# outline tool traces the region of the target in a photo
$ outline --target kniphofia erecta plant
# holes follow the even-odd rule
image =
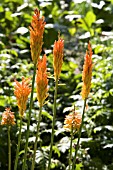
[[[30,29],[30,41],[31,55],[34,65],[33,75],[32,84],[31,96],[30,100],[29,113],[27,127],[26,141],[25,146],[25,150],[23,163],[22,170],[25,170],[27,154],[28,143],[29,133],[29,129],[31,118],[31,113],[33,102],[33,97],[34,87],[36,71],[37,65],[40,55],[40,54],[42,50],[43,40],[43,36],[45,25],[46,24],[44,20],[44,19],[43,15],[41,18],[40,13],[38,9],[35,9],[34,14],[32,17],[32,19]]]
[[[66,129],[67,131],[71,131],[72,128],[74,132],[75,130],[75,132],[80,128],[81,122],[81,114],[76,111],[74,111],[72,112],[67,115],[66,116],[64,122],[64,127],[63,125],[64,129]]]
[[[39,104],[40,107],[42,107],[46,98],[48,97],[48,92],[47,94],[48,90],[48,85],[47,72],[47,68],[46,64],[47,62],[47,58],[45,54],[42,59],[39,59],[38,64],[36,78],[36,85],[37,97]]]
[[[52,151],[53,144],[54,138],[54,130],[56,115],[56,103],[57,95],[58,85],[58,81],[60,77],[61,70],[63,62],[63,60],[64,52],[63,54],[64,48],[64,41],[59,35],[58,39],[59,40],[54,42],[53,55],[53,65],[54,71],[55,87],[54,98],[53,111],[53,115],[52,130],[51,139],[50,150],[49,157],[48,170],[50,170],[51,163]]]
[[[36,80],[36,85],[37,97],[39,105],[39,113],[38,117],[37,130],[35,141],[34,147],[34,151],[33,155],[32,164],[31,170],[34,170],[35,164],[36,151],[37,147],[37,143],[39,135],[39,130],[41,118],[42,108],[45,102],[45,100],[48,96],[48,86],[47,71],[47,65],[46,67],[47,58],[45,54],[41,60],[40,58],[37,65]]]
[[[83,67],[82,78],[83,83],[82,88],[82,93],[81,91],[82,98],[83,100],[88,98],[88,97],[90,90],[91,85],[92,73],[92,66],[93,68],[92,59],[92,49],[90,43],[88,45],[88,51],[86,51],[85,59]]]
[[[40,56],[41,50],[42,52],[43,38],[44,30],[45,24],[46,24],[44,20],[44,16],[40,17],[40,11],[37,9],[35,9],[34,13],[35,13],[32,18],[32,20],[30,28],[30,40],[31,56],[34,64],[36,63],[37,65],[37,62]]]
[[[19,109],[20,123],[19,132],[18,139],[18,143],[16,152],[16,156],[15,160],[14,169],[15,170],[17,169],[18,161],[19,153],[21,138],[21,133],[22,123],[22,119],[24,115],[26,109],[26,105],[28,98],[29,95],[31,91],[30,82],[30,78],[26,78],[26,80],[23,76],[22,78],[22,82],[21,83],[16,80],[15,79],[14,94],[16,96],[17,104]]]
[[[19,113],[20,117],[23,117],[24,113],[26,109],[26,105],[28,97],[31,91],[30,82],[30,78],[26,78],[26,80],[23,76],[22,78],[22,82],[20,83],[16,80],[15,79],[14,93],[15,97],[16,95],[17,104],[19,109]]]
[[[10,130],[12,125],[15,125],[14,117],[15,119],[14,114],[14,113],[13,111],[12,113],[10,108],[6,108],[2,115],[2,118],[1,125],[7,125],[8,131],[8,170],[11,170],[11,143],[10,134]]]
[[[84,60],[85,60],[84,62],[82,76],[83,85],[82,86],[82,93],[81,91],[82,98],[84,101],[83,111],[82,116],[82,120],[81,125],[79,131],[78,139],[77,144],[75,150],[75,154],[72,167],[72,170],[75,170],[76,165],[76,161],[77,153],[79,148],[79,144],[81,136],[82,129],[83,125],[85,110],[86,104],[87,99],[90,92],[91,85],[92,73],[92,66],[93,68],[92,59],[92,49],[90,43],[88,43],[88,51],[87,49],[86,54]]]
[[[54,75],[55,80],[59,79],[60,75],[63,62],[63,58],[64,54],[63,52],[64,48],[64,41],[59,35],[58,37],[58,41],[55,41],[54,43],[53,54],[54,58],[53,56],[53,61]]]
[[[81,122],[82,118],[81,114],[76,111],[75,112],[75,107],[74,105],[74,110],[70,113],[67,115],[66,116],[64,122],[64,126],[63,126],[66,131],[70,131],[71,138],[70,142],[70,146],[69,161],[69,170],[71,170],[72,160],[72,148],[73,136],[79,129],[81,125]]]

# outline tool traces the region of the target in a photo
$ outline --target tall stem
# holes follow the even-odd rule
[[[39,131],[40,123],[41,119],[42,107],[40,107],[38,119],[37,130],[35,142],[34,147],[34,152],[32,161],[32,165],[31,170],[34,170],[35,164],[35,159],[37,146],[37,143],[39,135]]]
[[[32,83],[32,87],[30,101],[29,114],[27,125],[27,129],[26,138],[25,150],[23,163],[22,170],[25,170],[27,155],[28,143],[29,133],[29,129],[31,118],[31,113],[33,102],[33,98],[34,86],[36,71],[36,65],[38,64],[34,64],[34,69]]]
[[[48,170],[50,170],[51,163],[52,151],[53,144],[54,138],[54,130],[56,115],[56,103],[57,95],[58,83],[58,79],[56,79],[55,86],[54,99],[53,112],[53,117],[52,130],[51,139],[50,152],[49,157]]]
[[[9,124],[8,126],[8,170],[11,170],[11,146],[10,133],[10,128],[11,128]]]
[[[17,167],[19,155],[20,145],[21,140],[21,136],[22,132],[21,134],[22,122],[22,117],[20,117],[20,125],[18,139],[18,143],[16,153],[16,157],[15,161],[14,170],[17,170]]]
[[[72,125],[71,131],[71,135],[70,148],[69,161],[69,170],[71,170],[72,157],[72,147],[73,135],[73,127]]]
[[[85,110],[86,102],[87,99],[85,99],[84,102],[83,110],[82,119],[81,125],[79,131],[78,139],[76,148],[75,149],[75,154],[72,167],[72,170],[75,170],[76,165],[76,161],[77,153],[79,148],[79,144],[81,136],[82,129],[83,125],[84,117]]]

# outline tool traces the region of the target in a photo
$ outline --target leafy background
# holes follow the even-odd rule
[[[56,170],[62,169],[64,170],[68,168],[69,144],[70,138],[70,134],[62,129],[65,116],[73,109],[73,105],[76,105],[76,109],[81,113],[83,102],[80,95],[81,89],[81,78],[83,61],[88,41],[91,41],[93,52],[93,61],[94,65],[93,69],[92,88],[88,101],[88,108],[85,115],[85,121],[82,134],[80,149],[78,153],[77,163],[77,170],[83,169],[88,170],[92,169],[97,170],[113,170],[113,68],[113,21],[113,0],[106,0],[102,1],[94,0],[53,0],[55,1],[49,0],[1,0],[0,3],[0,120],[5,107],[11,107],[14,113],[15,111],[16,125],[11,128],[12,151],[12,168],[13,170],[18,133],[19,120],[18,109],[16,103],[16,99],[14,95],[14,79],[21,81],[22,76],[28,77],[32,77],[33,67],[30,54],[29,33],[29,28],[34,10],[37,6],[45,17],[46,24],[44,36],[44,42],[42,54],[46,53],[48,57],[48,72],[53,73],[53,68],[52,64],[53,60],[52,50],[54,42],[57,38],[59,30],[65,41],[64,60],[61,76],[59,83],[58,94],[57,115],[55,129],[55,137],[53,150],[52,169]],[[36,169],[44,170],[48,160],[50,141],[52,118],[52,109],[54,89],[54,81],[51,77],[49,80],[49,95],[47,104],[43,107],[43,111],[40,130],[40,138],[38,145],[36,159]],[[38,114],[38,104],[35,90],[34,99],[34,104],[33,108],[30,128],[29,147],[27,158],[27,168],[30,169],[34,139],[34,136],[36,132],[36,125]],[[0,169],[6,170],[8,161],[7,154],[7,128],[0,125]],[[24,148],[26,132],[26,128],[28,109],[27,110],[23,122],[21,147],[19,161],[19,169],[21,170]],[[77,138],[77,134],[74,135],[73,156]]]

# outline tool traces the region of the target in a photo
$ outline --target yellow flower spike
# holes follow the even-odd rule
[[[48,84],[47,73],[47,69],[46,65],[47,59],[45,54],[43,57],[43,58],[38,60],[38,68],[36,78],[36,85],[37,93],[37,97],[40,107],[42,107],[46,98],[48,97],[48,92],[47,94],[48,90],[48,87],[47,89]]]
[[[65,118],[64,125],[65,123],[64,127],[66,130],[71,131],[72,128],[74,132],[75,131],[79,129],[81,124],[82,118],[81,114],[77,112],[74,111],[74,112],[68,114]]]
[[[35,9],[34,13],[35,13],[32,18],[31,26],[29,27],[30,29],[30,43],[31,53],[32,59],[34,64],[36,64],[39,58],[41,51],[42,51],[43,39],[44,28],[46,23],[45,24],[43,15],[42,17],[40,17],[40,13],[38,9]]]
[[[10,108],[6,108],[2,115],[2,120],[1,125],[14,125],[15,124],[14,120],[15,116],[14,118],[14,112],[12,112],[11,113]]]
[[[29,85],[30,78],[24,79],[26,78],[22,77],[22,83],[19,83],[16,79],[15,82],[16,84],[14,88],[14,93],[16,97],[17,101],[17,104],[19,109],[19,113],[22,118],[26,109],[26,103],[28,98],[28,94],[29,95],[31,91],[30,84]]]
[[[62,38],[61,39],[59,35],[58,41],[55,41],[53,51],[53,56],[54,56],[53,60],[54,74],[55,80],[58,79],[59,79],[61,71],[61,69],[63,62],[63,55],[64,45],[64,41]]]
[[[83,67],[82,78],[83,83],[82,90],[81,95],[82,93],[82,98],[83,100],[88,98],[88,97],[90,90],[91,85],[92,73],[92,66],[93,68],[92,59],[92,49],[90,43],[88,45],[88,51],[86,51],[85,59]]]

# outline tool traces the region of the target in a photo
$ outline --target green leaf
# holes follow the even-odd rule
[[[113,97],[113,88],[109,90],[109,92]]]
[[[85,18],[78,19],[78,20],[81,24],[80,25],[83,29],[90,32],[92,36],[93,33],[94,35],[94,31],[92,28],[91,30],[92,24],[93,23],[96,21],[96,15],[91,11],[89,11],[89,13],[88,11],[85,17]]]
[[[53,146],[52,148],[55,154],[56,152],[58,155],[59,158],[60,156],[61,155],[59,150],[57,146]]]
[[[86,15],[86,17],[84,18],[87,23],[90,28],[93,22],[94,23],[96,20],[96,15],[92,12],[94,11],[89,11]]]
[[[83,166],[81,162],[80,164],[76,164],[76,170],[81,170]]]
[[[113,0],[107,0],[107,1],[112,3],[113,5]]]
[[[25,153],[25,150],[23,150],[19,152],[19,156],[24,153]]]
[[[95,50],[95,54],[97,54],[103,52],[105,50],[105,46],[103,44],[100,44],[96,45],[94,52]]]
[[[3,12],[4,10],[2,6],[0,6],[0,12]]]
[[[12,21],[13,21],[13,18],[11,16],[12,13],[10,11],[6,11],[5,16],[6,19]]]
[[[48,112],[44,111],[43,110],[42,115],[43,115],[50,119],[52,122],[53,118]]]
[[[3,106],[4,107],[6,103],[6,99],[2,96],[0,96],[0,106]]]
[[[71,36],[75,35],[76,32],[76,28],[69,28],[69,32],[71,35]]]

